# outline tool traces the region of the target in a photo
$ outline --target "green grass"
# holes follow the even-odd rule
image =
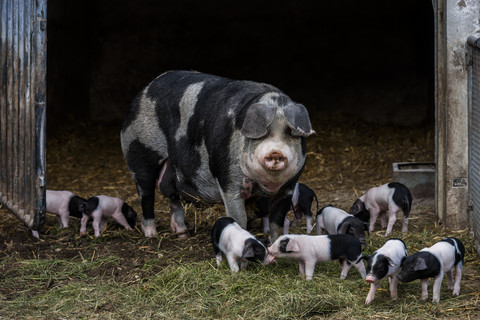
[[[389,297],[387,280],[383,279],[374,301],[369,307],[363,304],[370,287],[361,278],[357,270],[352,268],[346,280],[339,280],[340,265],[334,262],[317,264],[313,282],[299,278],[297,262],[280,258],[276,263],[266,266],[251,263],[246,269],[233,276],[225,262],[218,269],[213,258],[207,261],[183,264],[170,264],[157,273],[145,277],[133,276],[131,281],[118,282],[102,274],[95,277],[88,276],[89,271],[103,264],[110,264],[121,268],[121,263],[112,255],[91,259],[45,260],[39,259],[12,261],[8,256],[1,260],[2,265],[7,264],[12,266],[1,277],[0,285],[5,289],[18,289],[13,298],[0,294],[0,318],[5,319],[160,319],[311,319],[320,318],[347,319],[389,319],[474,318],[480,311],[478,285],[479,265],[472,249],[468,251],[467,264],[476,271],[464,274],[461,296],[453,298],[444,281],[439,305],[419,300],[420,286],[418,281],[399,285],[399,298],[394,302]],[[370,239],[372,251],[386,240],[374,234]],[[151,259],[144,262],[143,269],[148,269],[158,261]],[[470,249],[470,239],[466,235],[461,238]],[[412,246],[408,243],[416,239],[407,239],[407,246]],[[435,241],[434,237],[430,233],[430,241]]]

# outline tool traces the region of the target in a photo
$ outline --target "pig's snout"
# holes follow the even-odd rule
[[[370,274],[368,274],[365,279],[366,282],[370,283],[374,283],[375,281],[376,280],[374,276]]]
[[[264,158],[264,166],[268,169],[274,171],[278,171],[282,170],[287,166],[288,162],[288,161],[287,157],[282,154],[281,152],[275,151],[270,153]]]

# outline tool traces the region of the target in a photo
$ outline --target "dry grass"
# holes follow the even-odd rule
[[[445,236],[456,236],[463,241],[467,249],[466,263],[460,296],[452,298],[444,280],[439,304],[421,301],[419,281],[399,285],[399,298],[393,302],[388,295],[388,281],[384,279],[371,306],[363,306],[369,287],[353,268],[346,280],[339,280],[340,266],[336,263],[317,264],[313,281],[305,281],[298,276],[298,265],[293,261],[281,259],[269,266],[252,265],[233,277],[226,264],[216,267],[209,238],[210,227],[218,216],[223,215],[223,207],[219,205],[203,208],[187,207],[186,218],[192,237],[181,241],[169,233],[169,205],[160,195],[155,203],[158,237],[146,240],[138,229],[130,233],[111,222],[100,239],[94,239],[92,229],[87,236],[79,237],[79,220],[71,220],[71,228],[59,230],[55,218],[49,214],[40,241],[35,241],[12,215],[0,208],[0,319],[121,319],[125,318],[156,319],[305,319],[426,319],[437,318],[478,319],[480,291],[480,262],[474,249],[470,233],[466,230],[457,232],[446,230],[437,222],[432,203],[415,201],[408,234],[401,234],[399,221],[395,226],[393,236],[404,240],[410,253],[432,244]],[[372,186],[390,181],[392,161],[434,161],[433,131],[431,127],[405,128],[376,127],[356,122],[338,115],[315,115],[312,121],[318,134],[310,139],[307,165],[301,180],[317,192],[321,206],[331,204],[347,210],[359,195]],[[67,189],[86,197],[99,193],[122,197],[140,212],[140,207],[134,184],[124,163],[119,144],[119,128],[82,125],[48,138],[47,182],[50,189]],[[375,231],[368,239],[367,254],[384,244],[383,231]],[[250,229],[257,235],[261,230],[259,220],[250,222]],[[303,233],[305,229],[302,224],[292,232]]]

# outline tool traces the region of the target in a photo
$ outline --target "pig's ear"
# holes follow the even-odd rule
[[[424,259],[422,258],[418,258],[414,266],[414,271],[419,271],[424,270],[428,268],[426,264]]]
[[[242,255],[243,258],[253,258],[255,255],[253,246],[252,242],[247,242],[249,243],[246,243],[243,250]]]
[[[387,260],[390,267],[395,267],[396,265],[391,258],[387,257],[385,257]]]
[[[350,214],[355,215],[362,211],[363,209],[363,202],[359,199],[357,199],[352,206],[349,211]]]
[[[242,125],[241,132],[245,137],[252,139],[256,139],[260,138],[264,136],[268,133],[268,128],[273,121],[276,111],[276,107],[265,104],[260,103],[256,103],[251,105],[248,109],[244,120]]]
[[[350,225],[350,223],[348,222],[344,222],[346,223],[342,223],[339,227],[337,231],[338,234],[345,234],[347,232],[348,228]]]
[[[299,252],[300,250],[298,243],[295,239],[290,238],[290,240],[287,244],[286,247],[286,251],[289,252]]]
[[[295,136],[307,137],[315,133],[315,132],[312,128],[309,117],[307,109],[301,104],[295,104],[284,109],[284,114],[288,125],[292,130],[292,135]]]

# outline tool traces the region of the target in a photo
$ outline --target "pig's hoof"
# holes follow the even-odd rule
[[[146,238],[147,237],[152,237],[156,236],[157,232],[156,231],[155,221],[153,219],[149,219],[147,220],[143,220],[142,223],[142,230]]]

